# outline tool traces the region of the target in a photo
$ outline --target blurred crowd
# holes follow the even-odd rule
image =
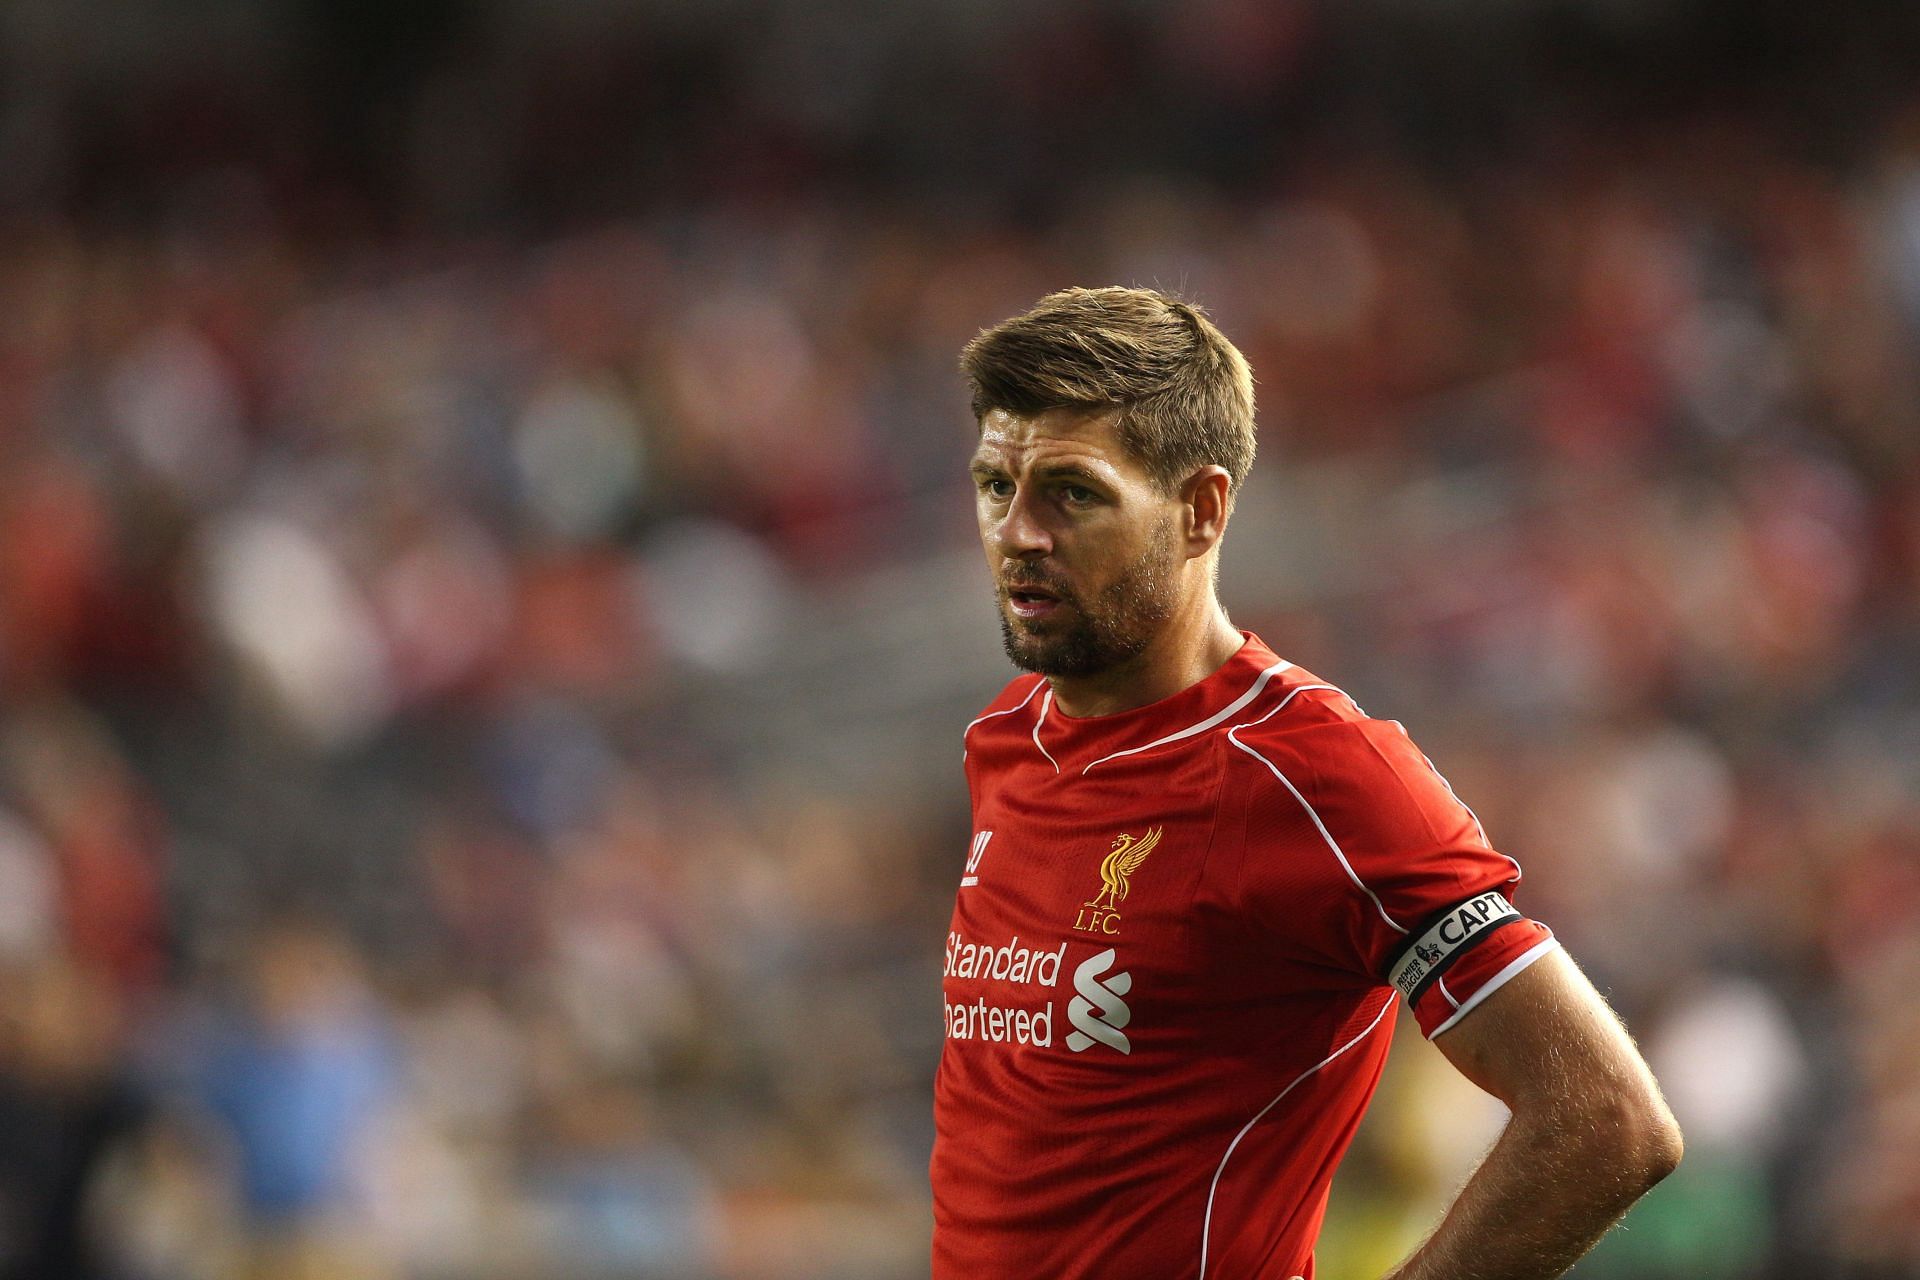
[[[912,630],[916,583],[967,545],[967,418],[954,356],[971,332],[1070,282],[1160,284],[1206,305],[1258,376],[1263,450],[1226,554],[1235,621],[1412,731],[1527,874],[1524,906],[1552,925],[1632,1023],[1688,1134],[1687,1161],[1579,1275],[1896,1279],[1920,1266],[1920,424],[1920,101],[1862,104],[1843,148],[1737,99],[1618,120],[1598,79],[1534,131],[1458,155],[1467,124],[1352,119],[1311,87],[1370,48],[1408,58],[1406,17],[1369,45],[1322,7],[1215,2],[1167,18],[1049,4],[839,41],[777,4],[757,42],[665,5],[565,81],[540,78],[591,43],[562,31],[510,64],[447,4],[411,9],[465,35],[466,62],[372,58],[328,91],[207,75],[194,56],[144,70],[103,123],[73,73],[0,120],[0,151],[54,128],[0,200],[0,1269],[0,1277],[910,1277],[923,1274],[938,950],[967,828],[959,769],[859,794],[823,784],[801,753],[777,768],[690,708],[774,662],[768,643],[836,615],[847,664],[863,664],[862,632],[906,628],[929,670],[996,641],[983,584],[977,636]],[[1410,1038],[1336,1192],[1322,1274],[1375,1275],[1420,1233],[1497,1124]],[[1057,190],[1041,191],[1053,147],[1076,155]],[[301,112],[314,100],[345,112],[338,136]],[[912,730],[957,746],[963,716]],[[568,146],[569,122],[626,139]]]

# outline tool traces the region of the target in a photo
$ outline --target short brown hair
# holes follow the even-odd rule
[[[972,384],[972,408],[977,422],[993,409],[1028,417],[1054,408],[1121,409],[1117,427],[1120,443],[1168,492],[1202,466],[1217,464],[1229,472],[1231,492],[1236,492],[1253,464],[1255,445],[1253,380],[1246,360],[1198,307],[1154,290],[1116,287],[1071,288],[1045,296],[1032,310],[982,331],[963,348],[960,366]]]

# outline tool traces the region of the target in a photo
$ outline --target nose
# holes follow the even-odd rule
[[[1035,511],[1023,488],[1015,494],[992,532],[994,548],[1004,559],[1029,560],[1045,557],[1053,551],[1053,543],[1050,533]]]

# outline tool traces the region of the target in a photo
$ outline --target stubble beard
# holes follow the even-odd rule
[[[1169,519],[1157,526],[1144,553],[1091,601],[1083,601],[1050,579],[1030,578],[1029,582],[1059,593],[1063,606],[1071,610],[1070,622],[1050,625],[1047,631],[1029,630],[1027,624],[1009,615],[1002,588],[1000,618],[1005,652],[1016,667],[1045,676],[1074,679],[1103,674],[1139,656],[1173,617],[1177,603],[1176,570],[1178,566],[1173,520]]]

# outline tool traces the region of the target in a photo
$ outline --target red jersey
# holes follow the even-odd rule
[[[1064,717],[1040,676],[1016,678],[965,733],[974,829],[944,950],[945,1042],[936,1081],[934,1280],[1263,1280],[1313,1274],[1312,1252],[1332,1177],[1380,1077],[1401,997],[1433,1037],[1557,943],[1510,905],[1519,866],[1490,847],[1477,821],[1396,722],[1371,719],[1342,692],[1284,661],[1254,636],[1208,679],[1150,706],[1102,717]]]

